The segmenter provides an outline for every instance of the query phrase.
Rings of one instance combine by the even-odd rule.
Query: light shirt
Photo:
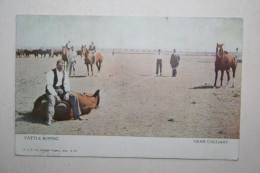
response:
[[[94,44],[91,44],[89,48],[89,52],[93,54],[91,55],[95,55],[96,49]]]
[[[161,59],[161,61],[164,57],[163,53],[161,51],[159,55],[158,51],[155,56],[155,59]]]
[[[57,94],[57,93],[54,88],[53,86],[54,78],[54,74],[52,70],[51,69],[48,73],[47,71],[46,77],[46,81],[47,89],[50,93],[52,95],[56,96]],[[64,84],[64,88],[65,92],[69,92],[70,91],[69,80],[68,76],[66,71],[65,70]],[[56,68],[57,76],[58,80],[56,86],[61,86],[62,84],[63,72],[61,71],[60,73]]]
[[[70,45],[72,44],[68,42],[67,45],[67,46],[69,49],[73,46]]]
[[[73,49],[73,52],[70,48],[68,56],[68,62],[70,63],[76,61],[76,53]]]

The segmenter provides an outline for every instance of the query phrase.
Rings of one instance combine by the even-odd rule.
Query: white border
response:
[[[44,156],[82,156],[105,157],[128,157],[151,158],[171,158],[194,159],[219,159],[238,160],[238,147],[239,139],[223,139],[201,138],[181,138],[137,137],[125,137],[103,136],[86,136],[52,135],[48,135],[16,134],[16,154],[19,155]]]

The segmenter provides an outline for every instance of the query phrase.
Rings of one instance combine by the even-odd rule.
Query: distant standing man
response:
[[[237,60],[238,57],[238,48],[236,48],[236,55],[235,56]]]
[[[162,54],[160,49],[158,49],[158,52],[156,54],[156,74],[158,77],[158,72],[160,68],[160,76],[162,76],[162,64],[163,54]]]
[[[46,124],[51,126],[55,111],[55,105],[56,105],[61,102],[61,98],[63,100],[69,101],[72,106],[73,110],[74,117],[75,121],[77,119],[82,120],[80,117],[81,113],[79,105],[79,101],[77,96],[72,93],[70,93],[70,88],[68,75],[67,74],[65,70],[64,72],[64,61],[61,59],[57,61],[56,68],[53,69],[48,72],[47,71],[46,80],[46,94],[48,103],[47,112],[47,120]]]
[[[68,61],[70,68],[69,72],[69,76],[71,76],[72,68],[73,70],[73,75],[75,75],[75,70],[76,58],[77,56],[74,50],[73,49],[73,45],[69,51],[68,57]]]
[[[93,65],[95,62],[95,56],[96,48],[93,41],[92,43],[91,41],[91,45],[89,47],[89,52],[92,54],[93,58]]]
[[[71,47],[71,42],[69,40],[67,44],[66,42],[66,46],[68,50],[70,50],[72,46]]]
[[[112,55],[113,57],[115,53],[115,50],[113,48]]]
[[[171,56],[170,62],[172,69],[172,77],[175,77],[177,74],[177,68],[179,64],[179,58],[176,54],[175,55],[176,51],[174,48],[172,55]]]

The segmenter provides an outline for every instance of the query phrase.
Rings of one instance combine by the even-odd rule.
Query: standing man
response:
[[[95,42],[91,42],[91,45],[89,47],[89,52],[92,54],[93,58],[93,65],[95,62],[95,55],[96,49],[94,43]]]
[[[160,68],[160,76],[162,76],[162,64],[163,54],[162,54],[160,49],[158,49],[158,52],[156,54],[156,76],[158,76],[158,72]]]
[[[115,53],[115,49],[113,49],[112,54],[113,57]]]
[[[71,42],[69,40],[67,44],[66,42],[66,45],[64,46],[66,46],[68,50],[70,50],[72,46],[71,47]]]
[[[179,64],[179,56],[178,56],[174,53],[176,53],[176,50],[174,49],[172,54],[171,57],[170,62],[172,69],[172,77],[175,77],[177,74],[177,68]]]
[[[237,60],[238,56],[238,46],[236,49],[236,53],[235,57]]]
[[[69,79],[66,72],[64,70],[64,61],[60,59],[60,60],[57,61],[56,68],[53,69],[48,72],[47,71],[46,80],[46,92],[48,104],[47,111],[47,120],[46,124],[51,126],[55,112],[55,105],[61,102],[61,98],[63,100],[69,101],[72,106],[74,115],[74,120],[78,119],[82,120],[80,117],[81,113],[79,105],[78,97],[72,93],[70,93]]]
[[[71,73],[73,67],[73,75],[75,75],[75,70],[76,58],[77,56],[74,50],[73,49],[73,45],[69,51],[68,57],[68,61],[70,68],[69,72],[69,76],[71,76]]]

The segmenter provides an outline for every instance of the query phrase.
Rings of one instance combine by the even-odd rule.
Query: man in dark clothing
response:
[[[172,69],[172,77],[175,77],[177,74],[177,68],[179,64],[180,59],[178,55],[174,54],[176,53],[176,51],[174,48],[173,53],[171,56],[170,62]]]

